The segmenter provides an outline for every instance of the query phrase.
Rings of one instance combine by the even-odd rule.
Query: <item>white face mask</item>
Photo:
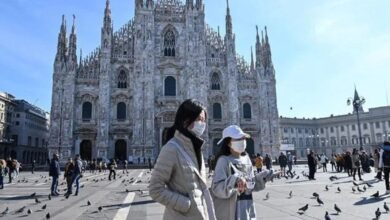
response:
[[[206,123],[201,121],[196,121],[195,120],[194,125],[192,129],[188,129],[192,132],[197,136],[200,137],[203,133],[204,132],[206,127]]]
[[[246,140],[242,140],[238,141],[232,141],[231,143],[231,147],[235,152],[239,153],[243,153],[245,151],[246,147]]]

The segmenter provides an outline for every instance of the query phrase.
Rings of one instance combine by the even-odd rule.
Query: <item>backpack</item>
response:
[[[388,150],[384,149],[382,156],[382,158],[384,166],[389,167],[390,167],[390,150]]]

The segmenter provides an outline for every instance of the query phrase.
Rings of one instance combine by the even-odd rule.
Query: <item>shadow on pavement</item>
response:
[[[390,197],[390,195],[386,195],[388,196],[382,196],[378,198],[370,198],[368,199],[367,197],[361,198],[363,199],[359,201],[354,203],[353,205],[362,205],[374,203],[381,202],[386,199]]]

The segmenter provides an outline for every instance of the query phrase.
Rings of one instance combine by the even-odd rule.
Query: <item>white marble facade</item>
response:
[[[205,156],[214,154],[216,150],[215,142],[221,137],[221,130],[231,124],[237,124],[253,136],[248,145],[249,153],[277,153],[279,146],[279,122],[275,83],[275,73],[271,57],[271,51],[266,27],[260,34],[254,32],[255,53],[250,62],[246,62],[242,57],[236,54],[235,39],[229,5],[226,14],[226,32],[223,36],[206,25],[203,0],[187,0],[183,2],[176,0],[135,0],[135,17],[117,31],[113,30],[109,0],[107,0],[101,33],[101,45],[86,57],[77,56],[77,38],[74,18],[69,39],[66,34],[66,21],[64,16],[58,38],[57,54],[54,65],[49,150],[50,154],[57,151],[64,157],[80,153],[85,159],[98,158],[120,158],[156,157],[164,142],[163,138],[165,129],[173,124],[175,112],[181,102],[189,98],[195,98],[207,105],[209,120],[207,130],[203,137],[206,141],[204,152]]]

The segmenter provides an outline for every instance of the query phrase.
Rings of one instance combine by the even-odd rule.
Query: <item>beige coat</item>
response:
[[[191,158],[197,170],[199,168],[194,149],[191,140],[176,130],[175,136],[167,144],[163,146],[152,173],[149,188],[150,196],[156,201],[165,206],[165,209],[163,219],[169,220],[184,219],[188,220],[209,219],[215,219],[212,203],[210,208],[206,203],[207,195],[204,193],[207,188],[202,188],[201,179],[196,175],[172,142],[173,140],[180,145]],[[200,173],[204,180],[206,179],[205,167],[203,157],[201,159],[201,169]],[[207,210],[212,210],[212,212]]]

